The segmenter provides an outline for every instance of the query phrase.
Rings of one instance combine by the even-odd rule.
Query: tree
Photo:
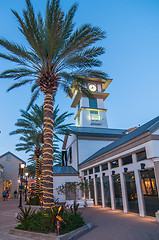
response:
[[[85,24],[75,30],[73,18],[77,9],[77,4],[74,4],[66,14],[62,10],[60,6],[60,0],[55,0],[47,1],[46,13],[44,21],[41,13],[35,14],[33,7],[30,0],[26,0],[26,9],[23,10],[23,14],[22,18],[14,9],[12,11],[18,21],[20,30],[22,34],[26,38],[29,48],[19,44],[11,42],[4,38],[0,38],[0,45],[8,50],[8,54],[4,53],[0,53],[0,57],[16,63],[16,68],[5,70],[0,75],[1,78],[10,78],[18,81],[10,87],[8,91],[17,87],[19,87],[28,83],[32,84],[32,95],[29,108],[41,92],[45,95],[44,104],[44,126],[43,130],[44,142],[43,156],[44,198],[44,208],[50,208],[53,204],[54,200],[53,193],[53,122],[52,118],[53,112],[53,98],[57,91],[58,87],[62,87],[65,92],[72,96],[72,93],[70,89],[71,83],[76,88],[81,90],[85,89],[86,79],[90,77],[107,78],[107,74],[92,68],[101,67],[101,61],[97,58],[104,53],[104,49],[101,47],[93,46],[97,41],[105,38],[105,33],[98,27],[93,27],[89,24]]]
[[[21,114],[21,118],[16,121],[15,126],[18,127],[18,128],[10,133],[10,135],[20,134],[21,135],[19,139],[20,143],[16,144],[16,150],[19,151],[25,151],[25,153],[31,152],[32,154],[30,156],[29,161],[33,163],[32,166],[31,170],[33,171],[33,167],[35,166],[35,191],[37,195],[39,195],[42,176],[41,170],[42,168],[42,163],[43,157],[42,159],[43,145],[43,106],[34,105],[33,107],[32,105],[30,112],[24,110],[20,110]],[[60,107],[56,106],[53,114],[54,130],[54,147],[53,161],[56,165],[60,162],[60,158],[61,154],[59,149],[58,142],[63,140],[59,136],[62,135],[68,134],[68,127],[72,124],[66,124],[64,123],[67,117],[71,116],[73,114],[71,113],[65,112],[60,115],[59,114],[59,108]]]

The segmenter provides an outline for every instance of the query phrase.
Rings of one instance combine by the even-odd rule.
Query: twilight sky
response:
[[[106,52],[102,57],[103,65],[102,70],[106,72],[113,81],[107,90],[110,94],[105,103],[107,110],[107,115],[109,128],[122,128],[126,129],[135,126],[141,125],[155,117],[159,114],[158,104],[159,82],[159,0],[153,0],[80,0],[78,10],[75,18],[76,26],[86,23],[90,23],[95,26],[99,26],[106,31],[107,38],[97,44],[105,47]],[[12,84],[12,80],[0,79],[0,155],[8,151],[10,151],[19,157],[26,161],[28,156],[24,152],[15,152],[15,144],[18,143],[18,136],[9,136],[9,132],[15,129],[14,125],[17,119],[20,118],[20,109],[26,109],[28,103],[30,98],[30,86],[18,88],[8,93],[5,90]],[[19,31],[17,22],[10,9],[15,9],[20,13],[25,4],[24,0],[7,0],[1,1],[0,12],[0,37],[5,37],[9,40],[24,44],[26,43]],[[59,104],[62,113],[64,111],[75,112],[70,108],[71,102],[62,91],[59,91],[56,98],[56,105]],[[36,9],[44,13],[47,0],[31,0]],[[60,0],[64,10],[67,10],[76,0]],[[0,59],[0,72],[10,67],[10,62]],[[41,105],[44,102],[42,94],[37,103]],[[74,122],[73,117],[67,121]],[[3,50],[0,47],[0,52]]]

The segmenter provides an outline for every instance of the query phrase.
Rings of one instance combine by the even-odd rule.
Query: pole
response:
[[[23,172],[23,168],[21,168],[21,174],[22,172],[21,179],[20,192],[20,199],[19,204],[19,208],[22,207],[22,184]]]
[[[25,201],[27,201],[27,175],[26,177],[26,183],[25,196]]]

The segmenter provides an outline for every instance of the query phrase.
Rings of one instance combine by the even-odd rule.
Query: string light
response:
[[[44,140],[43,159],[43,170],[42,168],[43,176],[43,204],[44,208],[49,208],[53,206],[54,205],[53,188],[53,99],[52,94],[47,93],[45,97],[44,104],[44,125],[43,132]]]

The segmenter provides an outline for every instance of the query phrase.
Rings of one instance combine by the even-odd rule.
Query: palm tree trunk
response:
[[[39,156],[36,156],[36,162],[35,175],[35,192],[38,197],[39,193]]]
[[[44,105],[44,123],[43,134],[44,140],[43,159],[43,207],[45,208],[49,208],[53,206],[54,205],[53,186],[53,97],[51,94],[47,93],[45,96]]]

